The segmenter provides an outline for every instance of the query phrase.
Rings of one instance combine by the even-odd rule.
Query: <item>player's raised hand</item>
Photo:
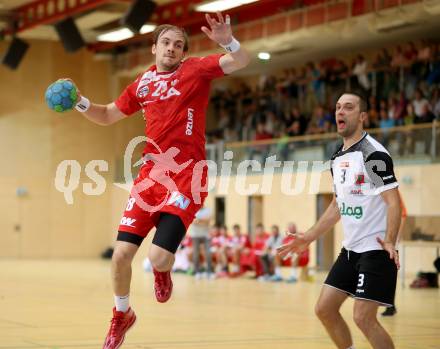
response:
[[[383,249],[389,253],[390,259],[394,260],[395,263],[397,267],[397,269],[400,269],[400,264],[398,251],[395,248],[394,244],[388,241],[385,241],[383,240],[379,237],[376,238],[376,239]]]
[[[287,256],[291,253],[299,253],[305,250],[312,241],[303,233],[295,233],[295,234],[287,232],[286,235],[294,237],[294,239],[284,244],[277,248],[277,254],[281,257],[283,258]]]
[[[227,45],[233,40],[232,33],[230,22],[230,16],[226,15],[224,19],[223,16],[220,12],[217,12],[217,19],[213,16],[212,18],[209,14],[205,14],[206,19],[209,26],[210,27],[202,26],[201,29],[210,39],[216,42],[221,45]]]

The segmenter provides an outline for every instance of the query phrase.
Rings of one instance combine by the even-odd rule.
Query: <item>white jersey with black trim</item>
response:
[[[331,162],[331,170],[336,198],[340,212],[344,235],[343,245],[346,249],[359,253],[372,250],[383,249],[377,241],[377,237],[384,239],[387,226],[387,206],[380,194],[387,190],[398,187],[398,183],[394,173],[392,160],[387,150],[376,140],[365,132],[363,137],[356,143],[347,149],[340,147],[332,157]]]

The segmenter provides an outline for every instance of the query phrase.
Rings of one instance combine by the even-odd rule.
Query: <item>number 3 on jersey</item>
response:
[[[347,170],[346,169],[342,169],[341,172],[341,179],[340,184],[344,184],[346,179],[346,174]]]
[[[361,273],[360,272],[359,277],[357,287],[363,287],[364,283],[365,274]]]

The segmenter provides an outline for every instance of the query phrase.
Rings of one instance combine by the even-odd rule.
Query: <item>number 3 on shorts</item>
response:
[[[126,211],[128,211],[132,210],[135,202],[135,199],[134,198],[130,198],[128,201],[126,209]]]
[[[357,287],[362,287],[364,284],[364,279],[365,275],[362,273],[358,275],[360,276],[359,277]]]

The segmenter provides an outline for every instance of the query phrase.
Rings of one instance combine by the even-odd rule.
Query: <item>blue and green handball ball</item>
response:
[[[63,112],[72,110],[75,107],[78,94],[76,86],[69,80],[57,80],[48,87],[45,93],[45,99],[47,104],[49,108],[57,112]]]

